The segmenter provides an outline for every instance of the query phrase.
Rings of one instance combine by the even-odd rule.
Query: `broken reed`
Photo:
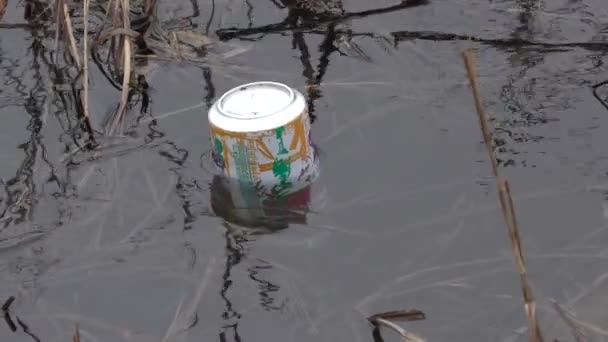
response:
[[[543,338],[536,312],[536,305],[532,291],[528,279],[525,265],[525,261],[521,246],[521,240],[509,183],[507,180],[503,180],[498,171],[498,164],[494,152],[494,146],[492,138],[492,133],[489,126],[489,121],[482,104],[475,68],[475,60],[473,52],[468,48],[462,54],[467,73],[472,90],[481,130],[491,164],[492,172],[496,180],[499,200],[503,216],[507,227],[512,248],[512,252],[515,258],[518,269],[523,296],[525,313],[527,318],[529,342],[542,342]]]
[[[405,342],[425,342],[425,340],[417,335],[404,329],[393,322],[394,320],[409,321],[417,321],[426,319],[426,315],[421,311],[416,309],[410,310],[402,310],[379,313],[368,317],[368,321],[374,325],[374,335],[380,334],[379,327],[383,326],[392,330],[401,336]],[[377,341],[382,341],[381,337],[374,339]]]

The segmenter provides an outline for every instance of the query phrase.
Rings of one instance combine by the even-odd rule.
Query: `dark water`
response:
[[[76,152],[74,110],[57,99],[66,84],[54,84],[50,62],[53,32],[23,27],[23,3],[10,1],[0,34],[0,298],[17,297],[9,312],[18,329],[14,334],[8,325],[0,327],[0,341],[31,341],[16,317],[41,341],[70,341],[76,322],[85,341],[374,341],[366,316],[382,311],[415,308],[425,311],[426,321],[406,323],[405,328],[431,341],[526,341],[526,326],[518,277],[490,172],[460,54],[466,47],[475,49],[483,95],[496,132],[501,171],[511,181],[531,280],[547,340],[575,341],[552,307],[551,298],[566,306],[586,328],[589,342],[608,340],[608,288],[606,266],[608,255],[608,112],[592,93],[592,85],[608,79],[605,62],[608,49],[608,10],[603,1],[419,1],[419,6],[355,15],[346,22],[303,21],[299,29],[285,19],[289,12],[271,1],[199,1],[192,21],[200,32],[226,39],[217,45],[237,54],[203,66],[176,62],[157,65],[150,73],[150,114],[124,138],[107,138],[98,152]],[[305,93],[314,111],[313,138],[321,148],[322,176],[314,186],[307,221],[271,234],[234,226],[212,212],[209,186],[211,179],[206,109],[223,92],[242,83],[265,79],[291,84]],[[91,112],[103,115],[115,106],[119,95],[93,66],[91,70]],[[159,12],[166,19],[193,15],[190,1],[161,1]],[[355,0],[342,3],[349,14],[395,5],[388,0],[372,2]],[[385,341],[399,341],[391,331],[382,331]],[[608,86],[596,89],[600,98],[608,96]],[[346,33],[352,34],[351,44],[343,43]]]

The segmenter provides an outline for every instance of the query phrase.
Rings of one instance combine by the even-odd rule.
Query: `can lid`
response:
[[[210,124],[223,130],[235,132],[259,132],[274,129],[289,123],[305,113],[307,107],[303,95],[298,91],[284,84],[270,81],[262,81],[245,84],[234,88],[223,94],[209,110],[208,116]]]
[[[233,89],[224,94],[220,99],[218,103],[218,108],[221,113],[227,116],[240,119],[252,119],[259,118],[274,114],[286,109],[294,100],[295,94],[291,88],[283,84],[272,82],[257,82],[244,85]]]

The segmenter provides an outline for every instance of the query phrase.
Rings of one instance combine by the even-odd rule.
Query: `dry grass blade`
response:
[[[115,12],[120,4],[121,9],[122,25],[122,37],[123,41],[122,48],[122,71],[123,75],[121,97],[120,105],[116,114],[110,125],[108,131],[111,135],[124,121],[124,117],[126,114],[130,88],[132,64],[132,55],[133,57],[131,41],[131,35],[126,33],[131,31],[130,26],[129,10],[130,2],[129,0],[116,1],[116,5]]]
[[[58,0],[61,7],[63,19],[65,21],[66,33],[69,43],[69,49],[74,60],[79,69],[81,68],[81,63],[75,38],[69,13],[68,5],[66,4],[65,0]]]
[[[8,0],[0,0],[0,21],[1,21],[4,14],[6,10],[8,2]]]
[[[85,117],[89,120],[89,89],[88,85],[89,81],[88,74],[88,31],[89,7],[89,0],[84,0],[83,4],[84,8],[84,29],[83,52],[83,86],[84,90],[83,99],[83,109]]]
[[[75,332],[73,336],[73,342],[78,342],[82,341],[80,339],[80,335],[78,323],[77,325],[76,323]]]
[[[488,156],[491,162],[492,172],[496,178],[498,175],[497,162],[494,153],[494,148],[492,140],[492,133],[489,127],[489,121],[482,104],[480,93],[479,86],[475,69],[475,60],[474,56],[470,50],[466,50],[463,54],[465,65],[473,93],[476,110],[478,114],[479,123],[481,128],[484,141],[488,151]]]
[[[479,87],[475,70],[475,60],[471,50],[465,50],[462,55],[472,89],[480,126],[491,164],[493,174],[496,178],[499,200],[503,216],[507,227],[512,248],[512,252],[516,261],[518,269],[524,302],[524,307],[528,325],[528,331],[529,341],[534,342],[542,342],[543,338],[537,316],[536,305],[531,287],[528,281],[524,258],[521,246],[521,240],[513,202],[509,184],[506,180],[502,180],[498,172],[498,165],[494,153],[494,147],[492,141],[492,135],[489,125],[489,121],[483,107],[480,94]]]

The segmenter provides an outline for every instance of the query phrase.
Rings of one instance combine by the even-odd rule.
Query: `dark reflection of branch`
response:
[[[192,18],[199,17],[200,15],[200,9],[197,0],[190,0],[192,8],[193,13],[191,17]]]
[[[319,48],[322,53],[319,62],[318,70],[317,75],[315,79],[315,84],[320,84],[326,72],[329,65],[329,56],[338,49],[334,46],[334,42],[337,36],[336,33],[336,25],[332,24],[328,26],[327,32]]]
[[[536,95],[533,78],[526,77],[527,72],[536,66],[544,62],[545,54],[533,52],[523,48],[525,44],[521,44],[504,45],[499,47],[512,49],[513,60],[516,60],[518,65],[514,65],[515,72],[508,79],[507,83],[501,87],[500,99],[504,105],[506,111],[510,113],[505,119],[499,119],[502,123],[496,133],[493,144],[497,153],[498,166],[507,167],[516,165],[516,161],[511,156],[519,154],[517,150],[509,144],[509,140],[518,143],[526,142],[532,140],[527,132],[517,132],[517,127],[527,126],[546,123],[547,121],[541,108],[530,108],[532,104],[524,99],[534,99]],[[529,42],[533,35],[532,28],[534,17],[533,8],[535,1],[527,0],[518,0],[517,4],[522,8],[519,14],[519,25],[511,34],[511,42]],[[528,163],[524,160],[520,162],[524,167]],[[517,85],[522,79],[525,85]]]
[[[518,15],[518,19],[520,24],[512,33],[512,37],[519,39],[531,39],[533,34],[534,11],[534,7],[537,6],[537,0],[517,0],[517,3],[521,10]]]
[[[608,81],[603,81],[592,86],[592,91],[593,95],[600,103],[604,108],[608,110],[608,96],[602,97],[600,95],[597,90],[608,85]]]
[[[374,342],[384,342],[384,340],[381,334],[379,326],[374,326],[373,330],[372,331],[372,337]]]
[[[215,13],[215,9],[216,3],[215,5],[215,0],[211,0],[211,12],[205,28],[205,34],[208,35],[209,35],[209,31],[214,18]],[[195,1],[197,0],[193,0]]]
[[[238,331],[238,322],[242,316],[235,310],[231,301],[228,297],[228,292],[233,283],[231,279],[232,269],[241,262],[245,254],[245,249],[243,245],[248,241],[245,236],[231,233],[229,227],[225,233],[226,246],[225,244],[227,255],[225,269],[224,273],[222,277],[223,281],[223,285],[220,294],[225,303],[225,310],[222,314],[222,318],[226,321],[233,322],[223,326],[219,336],[222,342],[227,341],[226,336],[228,331],[233,331],[234,341],[239,342],[241,341]]]
[[[309,112],[310,118],[313,123],[316,119],[315,110],[315,106],[314,101],[319,98],[319,94],[315,92],[315,88],[311,87],[310,86],[315,84],[314,75],[314,69],[310,61],[310,53],[302,32],[294,32],[293,37],[293,47],[298,49],[300,52],[300,60],[302,64],[303,68],[302,75],[306,78],[308,87],[307,92],[307,101]]]
[[[273,293],[278,292],[280,288],[278,285],[274,284],[267,280],[260,278],[259,275],[263,270],[271,270],[272,266],[268,264],[258,265],[248,268],[250,278],[258,283],[259,287],[260,303],[263,308],[268,311],[277,310],[281,310],[284,306],[284,302],[280,305],[274,305],[275,299],[270,295]]]
[[[248,28],[251,28],[253,25],[253,18],[252,16],[254,7],[252,5],[249,0],[245,0],[245,3],[248,8],[247,12],[248,24]]]
[[[227,40],[255,34],[261,34],[265,33],[290,31],[296,29],[313,29],[325,24],[337,24],[352,19],[361,18],[373,15],[382,14],[425,5],[430,2],[427,0],[405,0],[398,4],[381,8],[355,12],[347,12],[341,15],[324,15],[323,17],[312,20],[305,20],[306,18],[300,22],[295,21],[290,17],[279,23],[271,24],[243,29],[241,28],[228,28],[216,30],[216,35],[222,40]]]
[[[287,8],[286,7],[286,6],[276,0],[270,0],[275,6],[281,9]]]
[[[45,63],[44,55],[48,52],[43,47],[42,42],[45,32],[36,31],[32,33],[32,42],[30,46],[30,51],[32,55],[32,63],[28,69],[33,73],[31,77],[26,78],[35,80],[33,86],[29,87],[23,83],[24,76],[13,73],[16,69],[6,68],[5,79],[15,86],[15,90],[24,100],[24,109],[30,118],[26,130],[31,133],[27,141],[18,146],[23,150],[25,157],[14,177],[3,182],[6,198],[0,198],[0,226],[5,228],[11,225],[18,224],[32,218],[33,210],[35,203],[36,185],[34,179],[35,168],[38,158],[49,167],[51,175],[49,180],[59,181],[55,174],[55,169],[48,159],[46,149],[42,141],[42,131],[44,123],[42,118],[45,104],[47,100],[47,91],[42,69]],[[31,17],[36,14],[32,10]]]
[[[23,329],[24,333],[31,337],[34,341],[39,342],[41,342],[40,338],[33,333],[31,331],[27,325],[18,317],[16,317],[17,321],[17,322],[21,327]]]
[[[474,42],[498,48],[508,48],[512,49],[519,48],[529,48],[555,49],[556,51],[560,49],[579,48],[589,50],[608,51],[608,42],[575,42],[553,43],[535,41],[518,38],[483,38],[474,36],[432,31],[398,31],[390,33],[397,42],[411,40],[446,41],[467,41]]]
[[[205,89],[206,93],[205,98],[205,103],[208,109],[212,107],[212,103],[216,95],[215,87],[213,83],[211,69],[207,67],[206,67],[204,68],[203,69],[203,77],[205,84]]]

